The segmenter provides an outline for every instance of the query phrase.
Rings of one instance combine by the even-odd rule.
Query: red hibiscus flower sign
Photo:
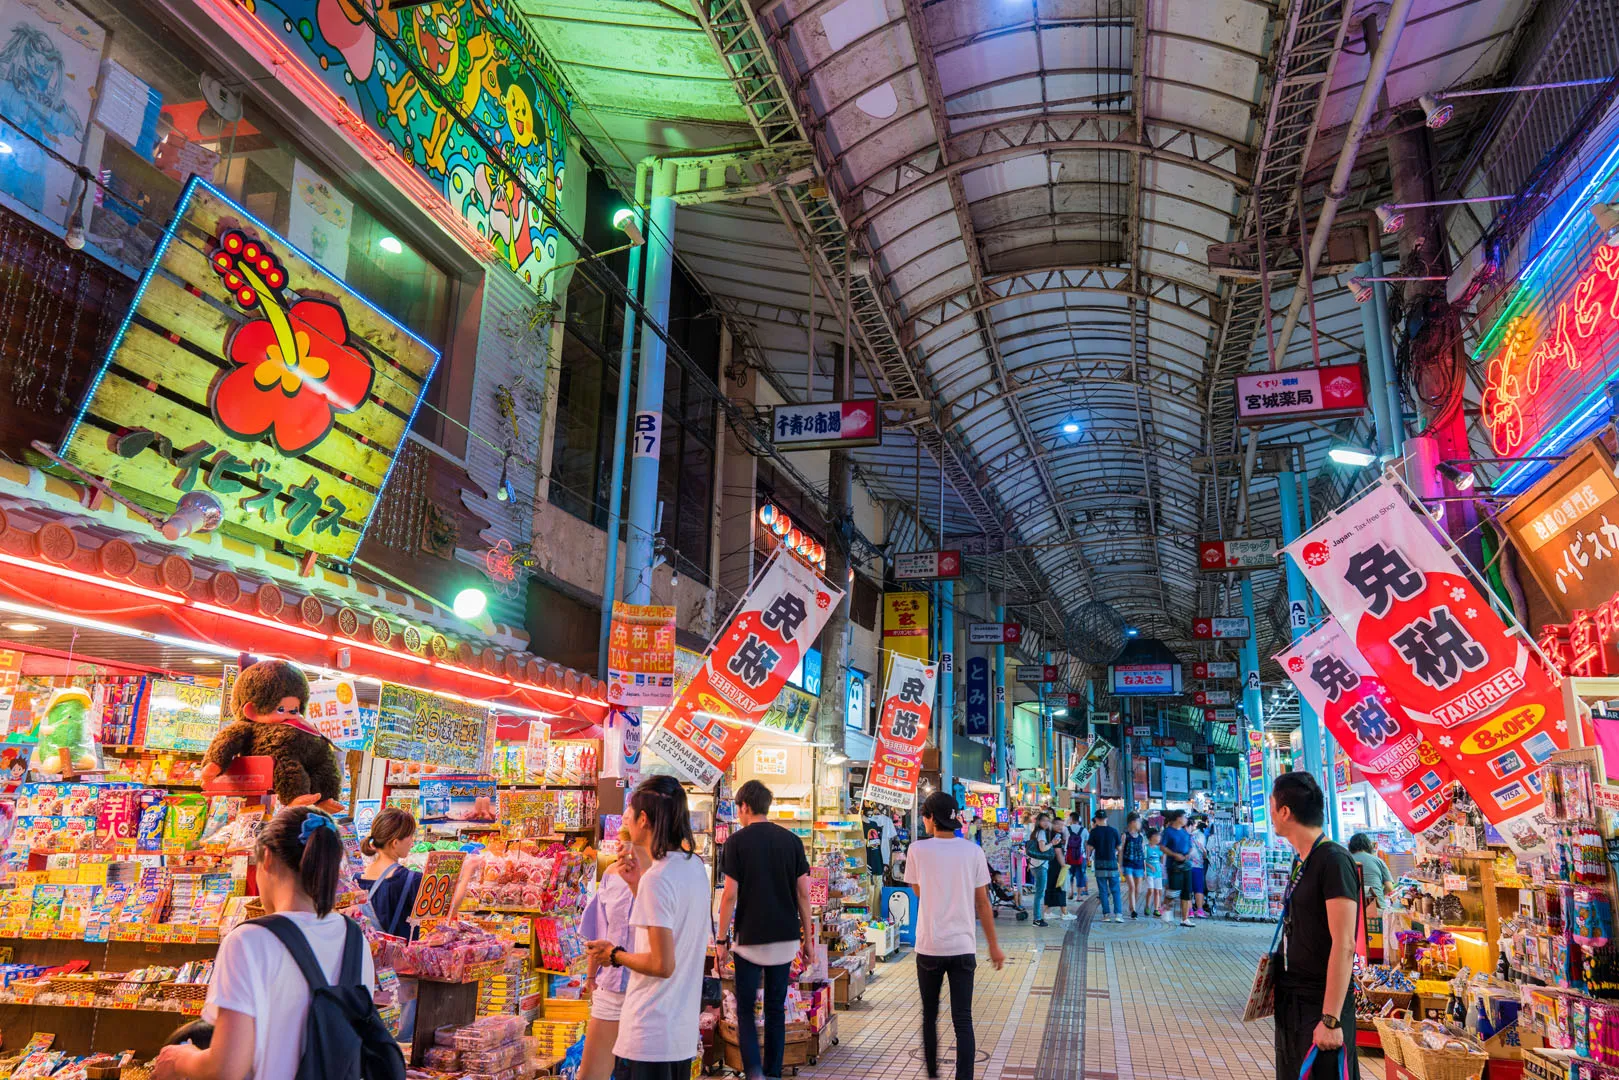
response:
[[[349,329],[341,307],[323,300],[304,299],[288,304],[283,292],[288,277],[279,259],[264,244],[236,229],[222,233],[210,263],[244,311],[260,315],[239,325],[228,338],[226,356],[236,366],[214,379],[208,401],[216,423],[231,435],[249,442],[267,436],[279,452],[292,458],[315,448],[332,430],[337,414],[356,411],[369,395],[375,374],[369,359],[350,342]]]

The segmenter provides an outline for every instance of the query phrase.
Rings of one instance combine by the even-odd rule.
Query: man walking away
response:
[[[937,1017],[942,984],[948,977],[952,1019],[956,1041],[956,1080],[972,1080],[976,1053],[972,1016],[972,996],[977,947],[974,916],[983,929],[992,966],[1000,971],[1006,959],[998,946],[987,889],[991,877],[982,848],[971,841],[956,837],[958,806],[948,792],[936,791],[922,803],[921,816],[929,837],[910,844],[905,881],[917,892],[916,966],[922,1006],[922,1037],[926,1075],[933,1080],[938,1076]]]
[[[1326,799],[1315,777],[1304,771],[1278,775],[1270,795],[1274,832],[1293,847],[1297,856],[1283,904],[1282,926],[1275,999],[1275,1052],[1277,1080],[1298,1080],[1312,1045],[1319,1051],[1308,1077],[1312,1080],[1359,1080],[1358,1061],[1352,1041],[1346,1046],[1344,1024],[1353,1029],[1354,1013],[1351,983],[1360,890],[1353,857],[1345,848],[1322,835]]]
[[[734,954],[739,1048],[747,1080],[781,1078],[785,1045],[785,1012],[791,962],[802,949],[806,965],[812,962],[815,937],[809,894],[810,869],[801,839],[788,830],[766,819],[774,795],[763,783],[750,779],[734,795],[741,829],[723,844],[722,869],[725,879],[718,916],[721,936],[715,941],[720,954],[729,946]],[[764,990],[764,1048],[762,1062],[753,1010],[762,979]],[[733,909],[736,914],[735,945],[729,931]]]
[[[1087,831],[1081,810],[1070,810],[1068,823],[1065,830],[1065,859],[1070,869],[1070,899],[1076,903],[1086,900],[1088,894],[1085,865]]]
[[[1102,921],[1123,922],[1120,898],[1120,875],[1119,852],[1122,842],[1119,831],[1108,824],[1106,811],[1097,811],[1085,845],[1091,852],[1091,858],[1097,883],[1097,890],[1102,909]]]
[[[1181,927],[1193,926],[1189,916],[1191,895],[1190,889],[1189,861],[1192,844],[1190,835],[1185,828],[1186,812],[1181,810],[1173,810],[1168,813],[1160,845],[1165,857],[1165,900],[1178,902]],[[1166,922],[1174,917],[1166,902],[1165,916]]]

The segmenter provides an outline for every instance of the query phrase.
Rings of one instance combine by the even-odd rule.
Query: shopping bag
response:
[[[1277,951],[1282,925],[1282,919],[1278,919],[1270,946],[1259,959],[1257,965],[1242,1017],[1243,1022],[1250,1022],[1274,1016],[1275,1004]]]

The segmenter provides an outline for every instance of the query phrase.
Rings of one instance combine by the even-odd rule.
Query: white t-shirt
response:
[[[951,956],[975,954],[977,950],[975,889],[989,885],[990,875],[983,849],[970,840],[929,838],[913,842],[908,848],[905,881],[917,886],[919,907],[915,939],[917,953],[933,956]]]
[[[302,1056],[305,1023],[310,999],[308,984],[288,949],[269,930],[244,924],[228,934],[220,944],[201,1019],[217,1024],[219,1010],[226,1009],[255,1018],[255,1042],[251,1080],[293,1080]],[[321,919],[312,912],[288,912],[283,914],[302,932],[329,982],[335,983],[339,976],[346,937],[346,919],[333,911]],[[362,980],[369,989],[376,990],[373,958],[361,938]]]
[[[702,983],[706,952],[712,937],[712,886],[706,866],[700,859],[677,851],[656,862],[642,875],[629,921],[636,929],[635,953],[650,951],[648,927],[670,928],[674,939],[674,970],[668,978],[660,979],[636,972],[630,973],[614,1052],[617,1057],[640,1062],[678,1062],[698,1055]]]

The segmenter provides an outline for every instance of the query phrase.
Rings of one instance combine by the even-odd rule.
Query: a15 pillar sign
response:
[[[778,549],[725,630],[714,640],[704,665],[676,699],[662,724],[646,738],[645,747],[666,760],[681,776],[705,789],[715,786],[776,699],[843,594],[797,560],[783,556]]]
[[[891,654],[891,659],[879,724],[877,743],[864,794],[865,800],[903,809],[914,807],[921,773],[922,753],[931,721],[937,672],[936,665],[900,654]]]
[[[1568,744],[1567,723],[1558,691],[1521,636],[1514,635],[1393,484],[1386,479],[1286,549],[1378,677],[1435,746],[1484,813],[1514,848],[1527,854],[1545,850],[1548,833],[1542,818],[1541,763]]]
[[[1441,820],[1451,807],[1454,774],[1437,749],[1423,734],[1337,623],[1329,619],[1322,628],[1304,637],[1275,657],[1302,696],[1321,719],[1350,759],[1357,764],[1393,812],[1411,832],[1420,832]]]

